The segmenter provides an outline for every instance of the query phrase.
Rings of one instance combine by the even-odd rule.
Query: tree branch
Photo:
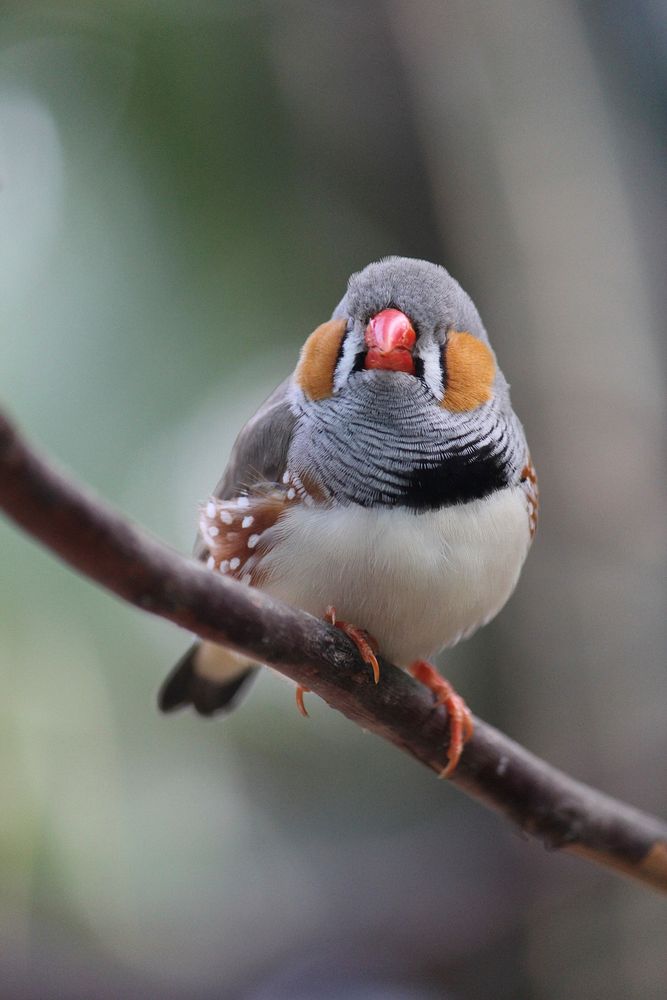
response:
[[[445,767],[448,727],[445,709],[434,707],[431,693],[398,668],[382,660],[381,682],[377,687],[354,647],[340,631],[307,614],[277,602],[261,592],[213,574],[201,564],[185,558],[136,528],[110,507],[58,471],[29,447],[9,421],[0,414],[0,506],[15,522],[77,570],[135,606],[165,618],[207,639],[222,643],[266,663],[312,691],[357,724],[391,742],[438,773]],[[667,824],[585,786],[552,767],[482,721],[475,718],[475,729],[451,781],[465,792],[503,814],[551,848],[561,848],[644,881],[655,888],[667,891]]]

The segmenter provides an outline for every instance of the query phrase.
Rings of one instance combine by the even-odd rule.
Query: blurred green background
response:
[[[197,504],[216,483],[237,430],[293,364],[304,337],[330,314],[351,271],[388,252],[443,262],[475,297],[529,434],[544,497],[540,530],[517,593],[498,620],[446,657],[447,672],[475,710],[554,763],[648,811],[667,813],[666,523],[664,450],[667,16],[665,4],[561,0],[309,2],[35,1],[0,6],[0,398],[35,440],[130,516],[184,552],[193,543]],[[667,990],[666,913],[661,898],[574,859],[549,854],[391,748],[365,735],[310,696],[311,721],[298,717],[291,687],[266,671],[242,710],[223,723],[157,715],[154,692],[189,637],[120,604],[71,573],[4,522],[0,526],[0,996],[11,998],[217,998],[323,1000],[663,998]]]

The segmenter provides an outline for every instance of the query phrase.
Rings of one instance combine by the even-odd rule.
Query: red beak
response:
[[[385,309],[374,316],[368,324],[365,334],[365,342],[368,348],[364,364],[365,369],[380,369],[405,372],[414,375],[415,371],[412,349],[416,341],[416,334],[407,315],[396,309]]]

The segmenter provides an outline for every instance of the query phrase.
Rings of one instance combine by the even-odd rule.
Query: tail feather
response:
[[[256,667],[250,666],[234,674],[227,679],[213,680],[203,676],[195,669],[195,659],[201,648],[201,643],[195,643],[173,669],[164,682],[158,694],[158,706],[162,712],[168,713],[191,704],[200,715],[210,716],[224,710],[230,711],[234,708],[237,698],[255,675],[257,671]]]

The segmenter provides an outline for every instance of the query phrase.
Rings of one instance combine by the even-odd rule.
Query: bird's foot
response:
[[[449,745],[447,753],[448,763],[439,776],[448,779],[456,769],[466,742],[471,738],[473,731],[472,715],[465,702],[448,681],[443,678],[431,664],[423,660],[417,660],[410,666],[409,670],[413,677],[425,685],[435,694],[437,703],[445,706],[449,715],[450,735]]]
[[[304,703],[304,694],[309,692],[310,689],[308,689],[301,685],[298,685],[296,689],[296,702],[298,710],[303,717],[308,717],[308,712]]]
[[[334,627],[338,628],[353,641],[365,663],[371,667],[375,684],[379,683],[380,669],[376,654],[378,647],[377,641],[363,629],[338,619],[334,606],[328,606],[325,613],[325,620]],[[308,717],[308,713],[304,703],[304,694],[309,693],[309,689],[299,684],[296,689],[296,704],[301,716]]]
[[[371,667],[375,684],[379,684],[380,674],[380,669],[376,654],[378,650],[378,645],[375,639],[363,629],[343,621],[337,618],[336,611],[333,606],[328,606],[325,613],[325,620],[342,631],[345,635],[349,637],[356,646],[363,660]]]

